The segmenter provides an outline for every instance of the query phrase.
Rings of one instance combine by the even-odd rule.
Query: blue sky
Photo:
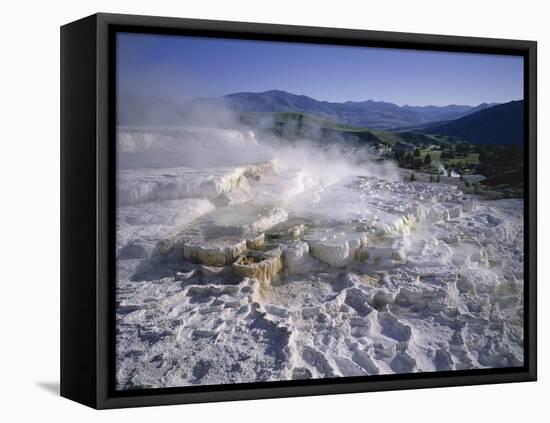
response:
[[[392,102],[401,105],[438,105],[457,104],[476,105],[483,102],[505,102],[523,98],[523,61],[521,57],[497,55],[471,54],[304,44],[158,35],[119,33],[117,40],[118,89],[120,93],[165,98],[176,101],[183,101],[198,97],[215,97],[237,92],[259,92],[276,89],[309,96],[319,100],[334,101],[360,101],[369,99]]]

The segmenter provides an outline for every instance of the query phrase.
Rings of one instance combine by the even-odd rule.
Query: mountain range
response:
[[[258,93],[244,92],[236,93],[216,98],[209,98],[193,100],[187,106],[193,108],[199,108],[203,106],[222,105],[236,112],[272,113],[277,112],[293,112],[313,114],[341,124],[346,124],[384,130],[417,125],[439,121],[453,120],[492,106],[496,104],[483,103],[476,106],[461,105],[433,106],[399,106],[393,103],[373,100],[359,101],[336,102],[320,101],[304,95],[298,95],[279,90],[271,90]]]
[[[130,95],[120,95],[118,102],[118,125],[169,125],[178,124],[182,119],[195,120],[219,118],[224,112],[241,113],[266,113],[287,112],[312,114],[338,123],[383,130],[391,130],[403,127],[419,126],[433,122],[457,119],[495,105],[483,103],[476,106],[460,105],[432,106],[399,106],[393,103],[373,100],[337,102],[320,101],[304,95],[298,95],[279,90],[272,90],[258,93],[241,92],[219,97],[194,99],[185,103],[176,103],[162,98],[146,98]]]
[[[523,143],[524,133],[524,106],[523,99],[502,104],[481,110],[458,119],[452,121],[429,124],[423,127],[416,128],[414,131],[429,134],[433,134],[446,135],[463,138],[473,143],[480,144],[498,144],[502,145],[519,144]]]
[[[324,119],[338,125],[349,125],[360,128],[385,131],[444,135],[461,138],[474,143],[489,144],[521,144],[523,140],[523,101],[519,100],[501,104],[483,103],[476,106],[459,105],[433,106],[400,106],[393,103],[374,100],[338,102],[320,101],[304,95],[298,95],[279,90],[271,90],[266,92],[254,93],[239,92],[221,97],[195,99],[184,103],[176,103],[160,98],[144,98],[133,96],[119,96],[117,113],[118,125],[159,126],[166,126],[187,124],[225,127],[235,123],[235,118],[242,121],[244,115],[257,116],[246,118],[257,123],[262,121],[261,116],[266,115],[267,121],[273,120],[273,114],[301,114]]]

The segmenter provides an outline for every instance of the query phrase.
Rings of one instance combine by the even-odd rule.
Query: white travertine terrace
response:
[[[119,172],[117,294],[117,386],[122,387],[163,387],[260,381],[520,366],[523,362],[523,200],[486,201],[465,195],[454,186],[432,183],[391,181],[357,173],[327,183],[308,172],[273,161],[211,168],[124,169]]]

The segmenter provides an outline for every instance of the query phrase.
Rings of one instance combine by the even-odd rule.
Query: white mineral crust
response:
[[[458,188],[443,183],[401,182],[363,174],[360,170],[339,173],[337,178],[319,177],[314,169],[259,154],[254,133],[195,129],[184,132],[123,129],[119,138],[123,164],[117,174],[117,339],[116,384],[118,388],[168,387],[280,380],[521,366],[523,362],[523,200],[486,201],[463,194]],[[177,152],[192,151],[180,138],[184,135],[206,153],[200,164],[179,161]],[[175,156],[168,167],[153,166],[167,152]],[[220,160],[236,149],[243,152],[242,159]],[[208,155],[212,145],[219,151],[213,158]]]

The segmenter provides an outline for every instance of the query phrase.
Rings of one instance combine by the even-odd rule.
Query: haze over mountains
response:
[[[439,121],[453,120],[494,105],[485,103],[476,106],[460,105],[434,106],[400,106],[388,102],[368,100],[359,102],[350,101],[341,103],[336,102],[320,101],[304,95],[298,95],[279,90],[272,90],[258,93],[235,93],[221,97],[196,99],[183,104],[176,104],[153,98],[153,107],[148,107],[150,100],[131,96],[121,96],[119,108],[119,125],[169,124],[187,115],[197,115],[196,111],[228,109],[237,112],[269,113],[278,112],[293,112],[313,114],[339,123],[384,130],[419,125]]]
[[[384,130],[432,122],[456,119],[476,111],[495,105],[484,103],[474,107],[465,105],[429,106],[401,106],[388,102],[368,100],[359,102],[348,101],[341,103],[336,102],[320,101],[304,95],[298,95],[279,90],[271,90],[266,92],[256,93],[240,93],[230,94],[221,98],[193,100],[194,105],[202,104],[223,103],[235,111],[242,112],[296,112],[313,114],[339,123],[366,127]]]
[[[475,143],[488,144],[521,144],[523,140],[523,100],[501,104],[485,103],[474,106],[453,104],[444,106],[399,106],[393,103],[373,100],[338,102],[320,101],[304,95],[298,95],[279,90],[271,90],[259,93],[241,92],[213,98],[201,98],[178,104],[159,98],[153,99],[125,96],[120,97],[118,116],[118,125],[153,126],[176,126],[189,122],[199,126],[227,126],[227,122],[234,122],[235,117],[244,114],[298,113],[319,117],[335,123],[385,131],[402,131],[453,136]]]

